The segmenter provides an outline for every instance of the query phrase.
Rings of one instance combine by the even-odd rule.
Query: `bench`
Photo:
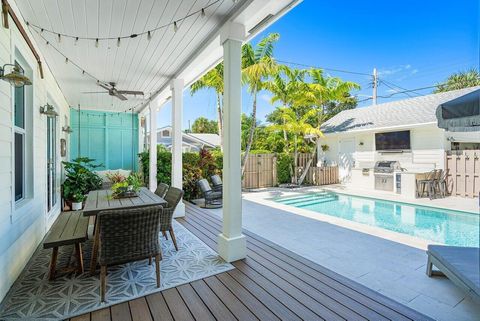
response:
[[[52,248],[52,253],[49,270],[49,280],[54,280],[56,271],[56,267],[58,255],[58,250],[60,246],[70,245],[74,245],[77,265],[73,270],[75,270],[79,273],[83,273],[84,270],[83,265],[83,256],[81,243],[85,242],[88,238],[87,231],[88,233],[88,228],[89,218],[83,215],[82,211],[73,211],[69,212],[62,212],[52,226],[44,240],[43,245],[44,250]]]

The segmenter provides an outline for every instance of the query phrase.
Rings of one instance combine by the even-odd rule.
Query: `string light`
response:
[[[67,56],[65,59],[65,63],[68,64],[69,60]]]
[[[75,40],[74,45],[77,45],[79,38],[80,37],[76,37]]]
[[[98,37],[95,41],[95,47],[97,47],[98,49],[99,45],[99,40]]]
[[[151,33],[152,32],[148,31],[147,36],[147,40],[149,40],[150,41],[152,37]]]
[[[138,36],[144,35],[148,36],[150,33],[150,38],[155,31],[166,28],[173,25],[174,30],[177,31],[179,26],[178,24],[183,21],[193,16],[197,15],[206,16],[206,10],[211,7],[224,1],[225,0],[216,0],[209,4],[204,7],[190,13],[183,17],[171,22],[161,25],[149,30],[146,30],[142,32],[137,34],[126,35],[120,36],[98,37],[84,37],[62,33],[59,33],[34,24],[26,20],[27,25],[31,28],[39,30],[41,33],[45,32],[49,33],[56,34],[58,38],[62,37],[71,38],[77,41],[81,39],[84,40],[93,40],[97,42],[105,40],[112,40],[130,38],[134,38]],[[236,3],[239,2],[235,0],[232,2]]]
[[[119,37],[118,36],[117,43],[117,47],[120,47],[121,38]]]
[[[61,40],[61,34],[58,34],[58,41],[60,44]]]

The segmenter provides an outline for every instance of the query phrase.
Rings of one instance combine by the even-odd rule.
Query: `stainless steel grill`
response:
[[[396,170],[400,170],[401,169],[400,164],[398,161],[377,161],[374,167],[374,173],[392,173]]]
[[[377,161],[374,167],[375,183],[375,189],[380,190],[389,191],[393,191],[394,183],[394,179],[393,174],[395,170],[401,170],[400,163],[397,161]]]

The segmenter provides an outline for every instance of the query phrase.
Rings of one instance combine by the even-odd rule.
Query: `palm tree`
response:
[[[247,159],[252,145],[255,131],[256,123],[257,93],[264,88],[264,82],[276,69],[276,65],[273,58],[273,50],[274,44],[279,38],[279,33],[272,33],[263,39],[254,47],[250,44],[243,45],[242,50],[242,80],[244,84],[247,84],[249,93],[253,96],[252,109],[252,124],[249,131],[248,139],[244,155],[242,159],[242,175],[244,171],[246,159]]]
[[[356,83],[348,81],[344,81],[337,77],[324,77],[323,70],[321,69],[311,69],[309,72],[312,82],[309,86],[309,89],[306,93],[306,99],[310,105],[318,110],[317,121],[317,126],[320,126],[323,122],[327,120],[326,117],[330,117],[334,115],[329,114],[329,109],[331,109],[332,103],[335,105],[345,103],[352,99],[349,91],[360,89],[360,86]],[[336,110],[337,113],[342,110]]]
[[[303,137],[301,138],[308,137],[318,138],[323,136],[323,134],[319,128],[311,125],[309,122],[312,116],[318,112],[313,109],[308,110],[305,114],[300,117],[297,114],[292,108],[284,107],[280,107],[279,109],[282,119],[282,123],[269,126],[269,130],[276,131],[285,131],[292,134],[294,137],[294,172],[292,178],[293,183],[300,184],[303,179],[308,168],[303,173],[300,180],[297,178],[298,172],[298,151],[297,144],[298,136]],[[285,153],[291,153],[288,148]]]
[[[220,146],[223,151],[223,96],[224,92],[223,67],[223,63],[220,63],[208,72],[198,80],[190,86],[190,91],[191,95],[202,89],[209,88],[214,89],[216,94],[217,102],[218,133],[220,137]]]
[[[473,68],[467,71],[463,71],[450,75],[445,82],[441,84],[437,84],[437,88],[434,91],[434,93],[444,92],[454,90],[470,87],[476,86],[480,85],[480,72],[476,69]]]

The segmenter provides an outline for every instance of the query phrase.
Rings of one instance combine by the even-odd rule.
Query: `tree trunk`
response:
[[[297,184],[298,184],[297,176],[298,172],[298,158],[297,141],[297,136],[295,133],[294,138],[294,177],[294,183]]]
[[[252,145],[253,144],[253,140],[256,127],[256,118],[257,98],[257,92],[256,89],[253,93],[252,117],[252,125],[251,125],[248,139],[244,155],[242,160],[242,164],[241,173],[243,177],[246,161],[248,158],[249,153]]]
[[[220,137],[220,148],[223,153],[223,114],[221,104],[222,99],[222,95],[219,93],[217,93],[217,105],[218,123],[217,121],[218,129],[218,133]]]

